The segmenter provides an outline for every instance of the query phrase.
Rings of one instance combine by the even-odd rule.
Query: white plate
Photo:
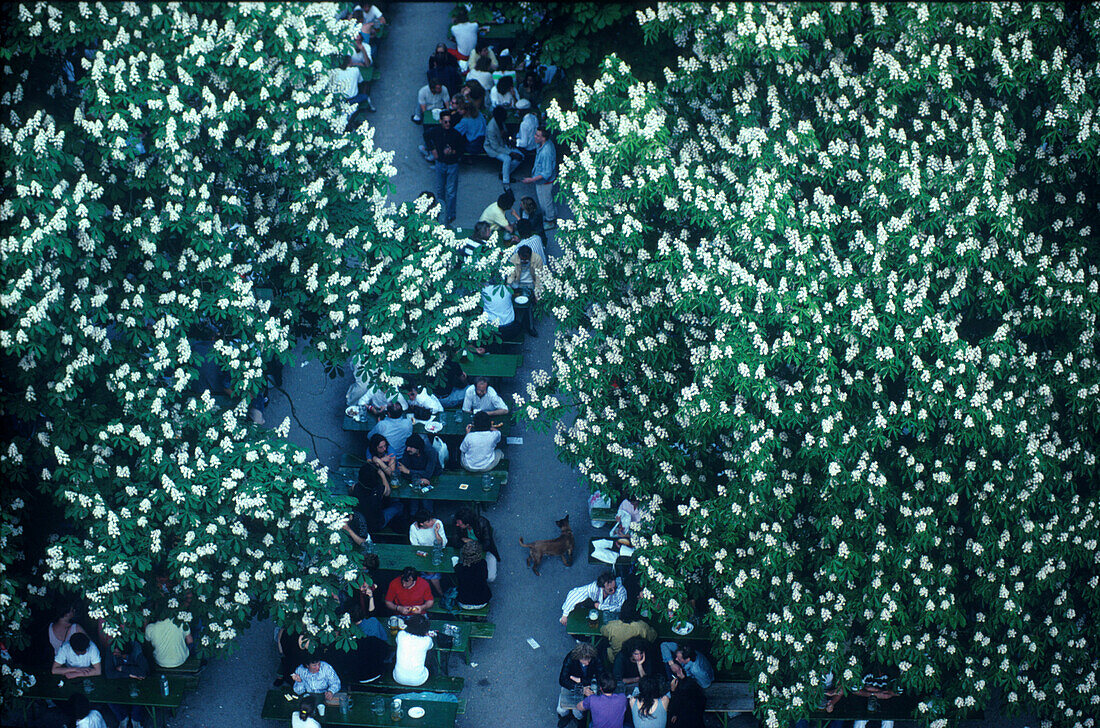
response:
[[[426,422],[424,426],[426,431],[430,433],[435,433],[439,432],[443,429],[443,425],[438,422]]]
[[[415,719],[423,717],[425,714],[425,709],[422,707],[416,706],[409,709],[408,713],[409,717]]]
[[[682,636],[688,635],[693,631],[695,626],[689,622],[678,622],[677,624],[673,625],[672,630],[675,634]]]
[[[521,305],[526,305],[529,301],[529,297],[520,295],[522,296],[517,296],[514,300],[515,303]]]
[[[358,417],[359,410],[359,406],[350,406],[346,408],[345,413],[347,416],[353,418],[353,419]]]

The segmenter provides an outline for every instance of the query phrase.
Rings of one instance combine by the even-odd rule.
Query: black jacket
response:
[[[589,687],[594,681],[598,686],[600,679],[604,673],[604,668],[598,656],[592,660],[587,667],[583,665],[577,660],[572,659],[568,653],[563,661],[559,677],[559,683],[563,688]],[[571,680],[571,676],[582,679],[579,684]]]

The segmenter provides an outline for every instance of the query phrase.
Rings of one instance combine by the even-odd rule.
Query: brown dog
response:
[[[564,518],[554,523],[561,529],[561,534],[557,538],[536,541],[526,544],[521,537],[519,540],[521,545],[529,549],[527,564],[531,566],[535,574],[539,576],[539,568],[544,556],[560,556],[566,566],[571,566],[575,542],[573,532],[569,524],[569,518],[568,513]]]

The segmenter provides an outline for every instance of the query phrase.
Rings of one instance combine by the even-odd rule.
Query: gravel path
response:
[[[476,667],[452,660],[452,674],[466,678],[467,713],[459,717],[458,726],[474,728],[506,720],[509,726],[554,726],[557,674],[563,654],[574,644],[557,620],[565,590],[595,578],[598,568],[588,565],[583,552],[574,567],[566,569],[560,561],[546,561],[538,578],[525,565],[526,550],[517,543],[520,535],[529,540],[556,536],[554,521],[568,512],[582,550],[590,534],[585,493],[574,472],[556,459],[551,433],[539,433],[520,426],[509,434],[523,438],[523,444],[505,447],[511,463],[510,483],[499,503],[485,512],[494,526],[502,560],[494,590],[491,617],[497,628],[494,638],[475,642],[472,660]],[[368,115],[360,133],[373,126],[375,146],[395,152],[395,203],[414,199],[422,190],[435,190],[435,172],[420,157],[421,128],[409,121],[417,89],[422,85],[427,59],[436,43],[446,38],[452,3],[406,3],[383,6],[391,27],[376,56],[383,77],[371,90],[377,112]],[[259,621],[239,638],[239,649],[230,657],[212,661],[202,673],[200,684],[169,723],[170,728],[273,726],[259,718],[265,692],[270,688],[277,659],[273,638],[275,624]],[[343,449],[361,449],[359,439],[341,429],[343,397],[351,378],[328,380],[318,364],[286,370],[283,384],[301,424],[292,420],[291,439],[334,467]],[[480,161],[461,167],[457,223],[471,228],[484,208],[501,192],[498,162]],[[532,370],[550,367],[553,322],[544,316],[537,339],[528,338],[524,347],[525,365],[502,395],[510,403],[512,391],[522,391]],[[291,413],[290,403],[281,392],[272,392],[267,421],[275,425]],[[528,185],[513,185],[517,198],[535,193]],[[442,508],[439,515],[449,519],[453,508]],[[551,238],[548,253],[553,256],[558,248]],[[538,641],[538,650],[527,645],[528,637]]]

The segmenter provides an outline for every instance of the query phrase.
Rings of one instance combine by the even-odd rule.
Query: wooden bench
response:
[[[495,624],[487,622],[476,622],[471,625],[470,632],[470,637],[477,639],[488,639],[493,637],[495,633]]]
[[[356,683],[348,687],[351,692],[390,692],[399,693],[408,692],[413,690],[427,692],[451,693],[456,694],[461,693],[464,687],[464,678],[444,675],[431,675],[426,683],[414,689],[393,681],[392,672],[388,670],[378,680],[368,683]]]
[[[467,610],[456,607],[454,610],[449,610],[443,609],[438,603],[428,610],[428,615],[431,617],[476,621],[486,621],[489,613],[489,605],[475,610]]]
[[[706,696],[706,712],[718,714],[720,722],[725,725],[729,717],[744,713],[751,713],[754,707],[754,691],[751,682],[714,682],[704,691]]]

